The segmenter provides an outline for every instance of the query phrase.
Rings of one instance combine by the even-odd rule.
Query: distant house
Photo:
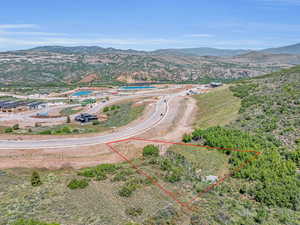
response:
[[[211,87],[216,88],[214,87],[219,87],[223,85],[221,82],[211,82],[210,85]]]
[[[1,102],[0,107],[0,108],[2,112],[14,112],[23,111],[27,110],[27,106],[26,108],[27,102],[19,101],[13,101],[11,102]]]
[[[46,107],[45,103],[41,102],[35,102],[17,101],[1,101],[0,104],[0,110],[3,112],[16,112],[29,110],[45,108]]]
[[[42,102],[32,102],[34,103],[29,103],[28,106],[30,110],[41,109],[46,108],[46,104]]]

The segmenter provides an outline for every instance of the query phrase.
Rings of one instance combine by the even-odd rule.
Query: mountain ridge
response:
[[[300,54],[300,43],[295,43],[297,44],[290,45],[274,48],[270,48],[262,50],[262,52],[268,53],[279,54],[298,54],[296,55]]]
[[[224,50],[209,48],[196,48],[188,49],[189,53],[185,53],[186,49],[182,50],[181,52],[165,50],[145,51],[140,51],[129,49],[125,50],[112,48],[105,48],[98,46],[78,46],[74,47],[54,46],[42,46],[26,50],[3,52],[0,53],[0,82],[7,84],[23,83],[36,84],[46,84],[50,83],[69,84],[76,84],[87,80],[92,83],[113,82],[148,82],[152,81],[156,82],[160,81],[183,82],[189,81],[228,80],[254,77],[300,64],[300,55],[267,53],[262,51],[255,51],[245,50],[244,54],[230,56],[198,55],[197,50],[202,49],[215,51],[219,52]]]

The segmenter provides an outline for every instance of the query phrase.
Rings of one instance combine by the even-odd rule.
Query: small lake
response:
[[[91,91],[79,91],[74,93],[73,92],[72,96],[84,96],[89,95],[93,92]]]
[[[122,86],[124,87],[120,87],[120,89],[127,90],[132,90],[143,89],[156,88],[153,86]]]

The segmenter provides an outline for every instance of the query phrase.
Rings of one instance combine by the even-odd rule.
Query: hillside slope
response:
[[[300,43],[292,45],[290,45],[276,48],[272,48],[261,50],[266,53],[279,54],[300,54]]]
[[[94,83],[98,83],[120,81],[126,82],[163,81],[181,82],[186,81],[201,81],[232,79],[253,77],[275,71],[281,68],[287,68],[300,63],[300,59],[293,55],[275,56],[264,56],[264,61],[260,60],[261,56],[220,57],[210,56],[189,56],[161,54],[153,54],[128,50],[107,49],[99,47],[73,47],[47,46],[25,51],[6,52],[0,53],[0,82],[7,84],[41,84],[45,85],[54,84],[75,84],[86,81]],[[84,79],[87,77],[93,79]]]
[[[202,47],[200,48],[192,48],[172,49],[160,49],[152,52],[152,53],[157,54],[181,55],[188,56],[235,56],[249,52],[249,50],[237,49],[238,50],[228,49],[222,49],[212,48]]]
[[[198,128],[190,135],[185,135],[183,141],[188,142],[192,141],[213,147],[237,149],[242,150],[254,150],[260,152],[259,156],[254,156],[250,153],[226,151],[222,151],[230,157],[229,163],[234,179],[228,180],[222,184],[220,190],[224,191],[221,195],[225,203],[222,207],[226,209],[221,212],[228,215],[231,211],[229,199],[233,198],[248,199],[249,213],[246,219],[241,223],[233,223],[231,218],[226,218],[227,224],[298,224],[294,218],[299,218],[300,194],[300,178],[298,173],[300,166],[300,88],[300,66],[291,68],[232,85],[230,89],[236,97],[241,98],[241,107],[237,119],[226,126],[214,126],[202,130],[202,124],[197,124]],[[206,213],[210,214],[214,207],[205,208]],[[252,210],[259,204],[260,210]],[[217,115],[217,111],[212,113]]]
[[[265,134],[274,136],[285,145],[291,145],[295,144],[295,141],[300,138],[300,88],[300,67],[299,66],[284,70],[271,74],[269,74],[259,78],[232,88],[235,95],[242,98],[242,106],[240,110],[241,114],[239,121],[234,124],[234,127],[252,132]]]

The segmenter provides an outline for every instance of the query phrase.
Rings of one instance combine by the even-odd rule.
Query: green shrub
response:
[[[88,177],[96,177],[96,180],[103,180],[107,178],[106,174],[111,173],[113,173],[119,169],[120,167],[116,166],[118,165],[110,164],[102,164],[95,167],[87,168],[86,168],[78,172],[78,175]]]
[[[121,197],[130,197],[135,190],[142,184],[144,184],[145,180],[136,178],[134,178],[130,180],[122,186],[118,193]]]
[[[73,179],[73,181],[72,179],[68,185],[68,188],[73,189],[83,189],[89,185],[89,181],[86,179],[77,180],[79,179]]]
[[[112,180],[113,181],[126,181],[129,176],[135,173],[132,169],[125,169],[121,171],[116,174]]]
[[[137,185],[135,184],[126,184],[119,190],[118,194],[122,197],[130,197],[135,190],[137,189]]]
[[[103,108],[103,111],[104,113],[109,111],[111,109],[107,106]]]
[[[46,130],[39,132],[39,134],[46,135],[51,135],[52,133],[52,131],[50,130]]]
[[[168,171],[172,169],[173,164],[171,160],[167,158],[163,158],[165,159],[161,160],[160,165],[160,169],[166,171]]]
[[[182,175],[182,170],[179,168],[174,168],[174,167],[169,171],[168,172],[165,177],[166,181],[167,181],[171,183],[173,183],[177,182],[181,180],[183,173]]]
[[[76,133],[74,134],[80,133],[80,130],[76,128],[72,130],[72,133]]]
[[[127,208],[125,211],[126,214],[130,216],[137,217],[135,216],[139,216],[143,213],[143,209],[140,207],[135,208],[137,207],[129,207],[131,208]]]
[[[298,167],[300,167],[300,147],[297,147],[299,148],[287,154],[287,159],[289,159],[293,161],[297,166]]]
[[[186,142],[191,142],[192,140],[192,136],[188,134],[184,134],[182,140],[183,142],[188,143]]]
[[[268,211],[262,207],[260,209],[256,210],[256,216],[254,218],[255,221],[260,224],[264,222],[266,220],[268,216]]]
[[[100,123],[100,121],[96,120],[91,123],[94,125],[99,125]]]
[[[104,172],[97,172],[95,178],[95,180],[99,181],[104,180],[108,177],[107,176]]]
[[[31,185],[34,187],[40,186],[42,183],[41,179],[40,178],[39,173],[35,171],[33,171],[31,178]]]
[[[65,134],[69,134],[73,132],[71,131],[70,127],[66,126],[62,128],[61,131],[61,132]]]
[[[114,164],[101,164],[97,166],[96,165],[96,169],[100,170],[106,173],[112,173],[118,170],[119,168],[120,170],[120,166],[118,166]]]
[[[9,133],[13,132],[13,129],[10,127],[6,128],[5,129],[5,133]]]
[[[94,177],[96,176],[95,171],[95,170],[91,168],[86,168],[88,169],[84,169],[78,172],[78,175],[86,177]]]
[[[156,157],[159,156],[159,150],[157,146],[152,145],[148,145],[144,147],[143,150],[143,156],[145,157],[152,156]]]

